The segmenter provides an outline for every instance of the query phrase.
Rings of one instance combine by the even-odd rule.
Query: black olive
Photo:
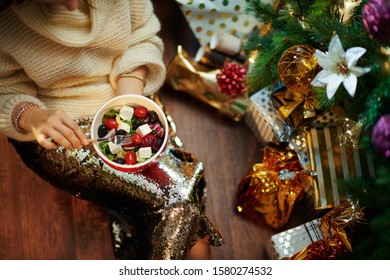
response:
[[[134,119],[134,121],[132,123],[132,129],[134,130],[138,128],[138,127],[142,125],[142,121],[139,119]]]
[[[99,126],[98,129],[98,137],[100,138],[106,136],[106,135],[108,132],[107,127],[103,124]]]
[[[153,143],[151,147],[153,152],[157,152],[160,148],[162,146],[163,142],[164,139],[159,137],[157,137],[157,138]]]
[[[151,110],[150,112],[149,110],[149,121],[150,123],[154,123],[158,121],[159,120],[158,116],[156,112]]]
[[[126,131],[122,129],[118,129],[116,132],[116,135],[125,135],[128,133]]]
[[[158,137],[157,140],[158,145],[161,146],[163,143],[164,139],[160,137]]]
[[[116,163],[121,164],[125,164],[125,160],[122,158],[118,158],[114,160]]]

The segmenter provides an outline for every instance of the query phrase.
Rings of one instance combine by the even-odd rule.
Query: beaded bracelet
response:
[[[116,80],[116,85],[118,81],[118,80],[123,77],[132,77],[137,79],[141,81],[142,81],[144,87],[146,86],[146,82],[145,78],[139,75],[131,73],[124,73],[120,75],[119,75],[117,79]]]
[[[20,118],[23,113],[24,112],[28,109],[32,107],[34,107],[38,108],[40,107],[36,104],[31,102],[24,102],[24,103],[19,109],[16,113],[14,118],[12,119],[13,123],[14,126],[17,131],[23,133],[27,133],[27,131],[20,127],[19,124]]]

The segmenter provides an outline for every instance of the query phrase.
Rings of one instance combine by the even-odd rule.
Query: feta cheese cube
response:
[[[141,147],[136,153],[137,158],[140,159],[145,159],[151,157],[152,153],[152,151],[151,147]]]
[[[140,126],[136,129],[136,133],[140,134],[143,137],[148,134],[152,132],[152,130],[149,125],[150,124],[144,124]]]
[[[109,142],[108,145],[110,150],[112,154],[117,154],[122,151],[124,150],[122,148],[121,145],[118,145],[111,142]]]
[[[126,131],[128,133],[129,133],[131,128],[130,129],[130,125],[126,124],[128,123],[122,122],[120,125],[119,123],[118,130],[120,129]]]
[[[119,112],[119,116],[124,120],[131,120],[132,117],[134,113],[134,108],[130,106],[125,105],[123,106],[122,107]]]

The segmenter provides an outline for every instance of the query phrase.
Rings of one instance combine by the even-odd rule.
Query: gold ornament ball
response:
[[[315,54],[315,50],[312,46],[306,45],[296,45],[287,49],[282,55],[279,61],[278,65],[278,69],[279,77],[281,81],[286,87],[294,92],[304,93],[305,94],[311,91],[312,87],[311,83],[319,71],[319,66]]]

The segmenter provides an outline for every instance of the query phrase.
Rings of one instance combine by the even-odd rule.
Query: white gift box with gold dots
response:
[[[209,43],[213,35],[218,32],[222,32],[233,35],[238,38],[243,42],[247,39],[250,33],[261,28],[263,24],[261,23],[252,16],[245,13],[246,4],[246,0],[176,0],[200,45],[205,45]],[[270,4],[274,2],[274,0],[267,0]]]

